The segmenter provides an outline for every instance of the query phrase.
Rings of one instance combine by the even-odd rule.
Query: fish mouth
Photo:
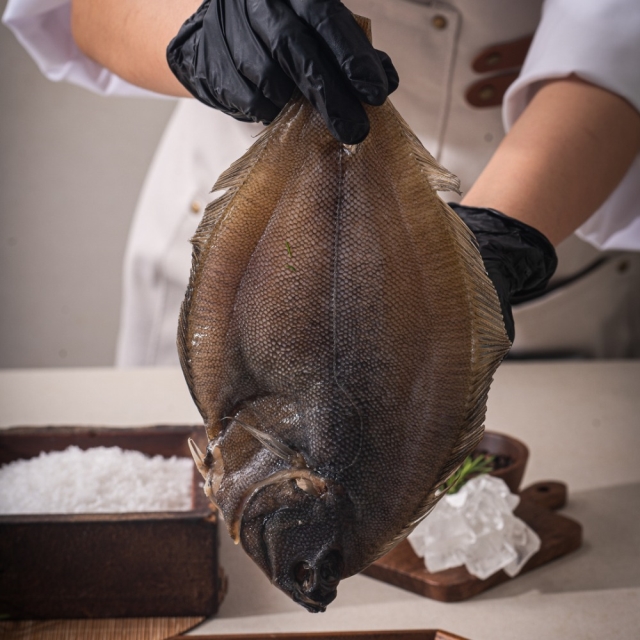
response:
[[[232,534],[267,575],[271,582],[308,611],[314,613],[323,612],[337,596],[337,588],[344,570],[344,559],[341,539],[342,529],[322,515],[328,510],[334,510],[344,498],[344,492],[339,485],[319,477],[307,469],[290,469],[277,472],[250,486],[243,494],[234,515]],[[269,492],[262,503],[260,498],[265,490]]]
[[[330,600],[329,602],[323,603],[316,601],[299,591],[295,591],[292,595],[292,599],[299,604],[312,613],[322,613],[326,611],[326,608],[335,597]]]
[[[327,481],[308,469],[304,468],[292,468],[274,473],[262,480],[256,482],[247,488],[242,495],[229,523],[229,532],[235,543],[238,544],[240,540],[242,521],[245,510],[250,501],[256,496],[258,492],[268,486],[295,480],[299,488],[300,488],[316,498],[325,493],[328,489]]]
[[[324,612],[326,608],[337,597],[337,588],[341,579],[344,566],[342,553],[336,548],[326,550],[311,564],[300,562],[294,567],[294,574],[295,584],[292,594],[293,599],[311,612]]]

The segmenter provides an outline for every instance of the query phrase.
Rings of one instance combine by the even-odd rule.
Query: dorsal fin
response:
[[[494,372],[509,350],[510,346],[496,292],[484,268],[474,235],[451,208],[438,199],[443,217],[454,233],[461,249],[473,299],[472,365],[473,379],[466,399],[464,425],[437,479],[415,511],[409,523],[382,548],[375,559],[382,557],[408,536],[411,532],[430,512],[444,494],[440,489],[478,445],[483,436],[487,399]]]
[[[303,99],[297,91],[290,101],[283,109],[278,116],[258,137],[256,141],[245,154],[233,163],[220,175],[210,192],[225,191],[222,195],[207,205],[204,215],[191,241],[193,247],[191,268],[189,282],[181,308],[178,325],[177,344],[179,359],[186,382],[193,400],[206,422],[206,415],[194,391],[193,375],[189,355],[189,314],[193,293],[197,285],[200,266],[206,253],[208,243],[216,227],[224,221],[225,214],[232,206],[234,200],[241,188],[249,178],[265,150],[272,141],[280,121],[291,117],[293,113],[303,107]],[[205,423],[209,439],[213,439],[216,434],[209,425]]]

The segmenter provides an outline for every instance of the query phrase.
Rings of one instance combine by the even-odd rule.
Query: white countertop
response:
[[[229,578],[229,591],[218,615],[193,633],[214,633],[329,630],[442,628],[473,640],[518,639],[638,639],[640,624],[640,361],[503,364],[498,371],[490,396],[486,429],[508,433],[528,443],[530,459],[523,486],[538,480],[562,480],[569,486],[569,503],[563,513],[583,523],[584,546],[574,553],[462,603],[439,603],[362,576],[356,576],[341,583],[337,599],[324,614],[310,615],[270,585],[261,572],[222,531],[221,562]],[[43,369],[0,371],[0,427],[24,425],[84,425],[129,426],[201,422],[178,369]]]

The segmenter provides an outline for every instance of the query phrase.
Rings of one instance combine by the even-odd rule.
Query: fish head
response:
[[[267,485],[252,497],[245,507],[240,528],[240,540],[244,549],[275,585],[310,612],[322,612],[336,597],[338,584],[345,575],[344,541],[348,534],[344,516],[350,509],[349,500],[339,486],[325,481],[313,483],[305,478]]]

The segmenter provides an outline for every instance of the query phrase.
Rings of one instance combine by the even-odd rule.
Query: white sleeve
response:
[[[541,19],[520,75],[507,91],[503,103],[503,121],[507,131],[524,111],[542,81],[576,75],[587,81],[616,93],[640,111],[640,0],[545,0]],[[635,160],[622,181],[602,206],[577,232],[581,238],[602,249],[640,250],[640,155]]]
[[[503,105],[503,117],[507,130],[512,126],[534,95],[539,82],[575,74],[587,81],[607,89],[623,97],[640,110],[640,2],[636,0],[545,0],[542,16],[520,75],[506,93]]]
[[[1,21],[8,27],[34,60],[43,74],[52,81],[67,81],[103,95],[125,95],[132,96],[165,97],[153,92],[132,85],[84,55],[77,47],[71,33],[71,0],[9,0]]]

